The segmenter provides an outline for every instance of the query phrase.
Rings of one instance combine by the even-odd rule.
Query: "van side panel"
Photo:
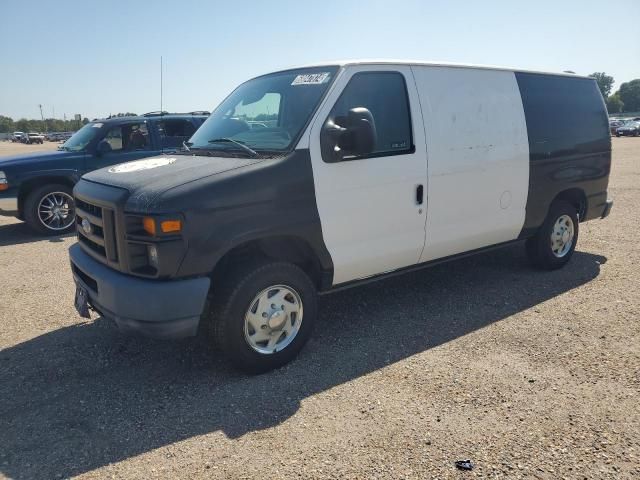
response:
[[[529,150],[526,124],[519,89],[513,72],[506,71],[424,66],[414,66],[413,69],[421,101],[427,139],[428,171],[426,244],[421,258],[423,262],[517,239],[524,223],[529,181]]]
[[[530,156],[530,172],[525,223],[521,237],[531,236],[544,221],[551,203],[556,196],[565,190],[580,189],[587,200],[586,211],[580,220],[596,219],[602,214],[607,198],[607,189],[611,160],[611,143],[606,108],[595,80],[590,79],[529,73],[515,73],[521,95],[527,124]]]

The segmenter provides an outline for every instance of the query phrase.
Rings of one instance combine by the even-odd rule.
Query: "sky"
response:
[[[465,0],[309,1],[271,0],[267,1],[113,0],[108,2],[31,0],[27,4],[0,0],[0,116],[39,118],[42,103],[45,117],[68,118],[78,113],[91,119],[121,112],[143,113],[160,109],[160,56],[164,65],[164,111],[212,110],[238,84],[254,76],[292,66],[341,59],[371,58],[423,60],[496,65],[547,71],[571,70],[581,75],[603,70],[616,79],[616,90],[621,83],[640,77],[640,0],[617,0],[610,4],[602,0]]]

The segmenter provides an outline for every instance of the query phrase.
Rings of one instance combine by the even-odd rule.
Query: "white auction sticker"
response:
[[[326,83],[328,81],[330,76],[330,72],[322,72],[318,73],[308,74],[303,74],[296,76],[291,85],[313,85]]]
[[[175,162],[177,158],[169,158],[160,157],[156,158],[153,158],[129,162],[112,167],[108,171],[111,173],[127,173],[155,168],[171,164]]]

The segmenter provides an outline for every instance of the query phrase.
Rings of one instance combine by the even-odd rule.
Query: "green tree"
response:
[[[629,112],[635,112],[640,111],[640,79],[635,79],[631,81],[624,83],[621,85],[618,93],[621,100],[624,104],[624,111]]]
[[[6,116],[0,115],[0,133],[9,133],[14,131],[14,122],[12,118]]]
[[[608,98],[613,86],[614,82],[614,78],[608,75],[604,72],[595,72],[588,76],[595,79],[602,94],[603,98]]]
[[[29,130],[29,120],[23,118],[15,122],[15,130],[18,131],[22,131],[24,132]]]
[[[608,97],[606,101],[607,109],[610,114],[623,112],[624,104],[620,98],[617,91],[615,94]]]

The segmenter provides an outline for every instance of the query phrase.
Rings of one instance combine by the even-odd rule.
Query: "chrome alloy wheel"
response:
[[[262,354],[272,354],[284,349],[294,340],[300,329],[303,318],[303,305],[300,295],[291,287],[283,285],[276,285],[268,288],[259,293],[252,301],[245,315],[244,330],[246,343],[255,351]]]
[[[574,238],[574,226],[573,219],[568,215],[561,215],[556,221],[553,227],[550,240],[552,252],[555,257],[560,258],[564,257],[570,250],[573,244]]]
[[[74,206],[73,199],[68,193],[57,191],[46,194],[39,202],[37,211],[40,222],[48,229],[56,231],[67,229],[75,221]]]

